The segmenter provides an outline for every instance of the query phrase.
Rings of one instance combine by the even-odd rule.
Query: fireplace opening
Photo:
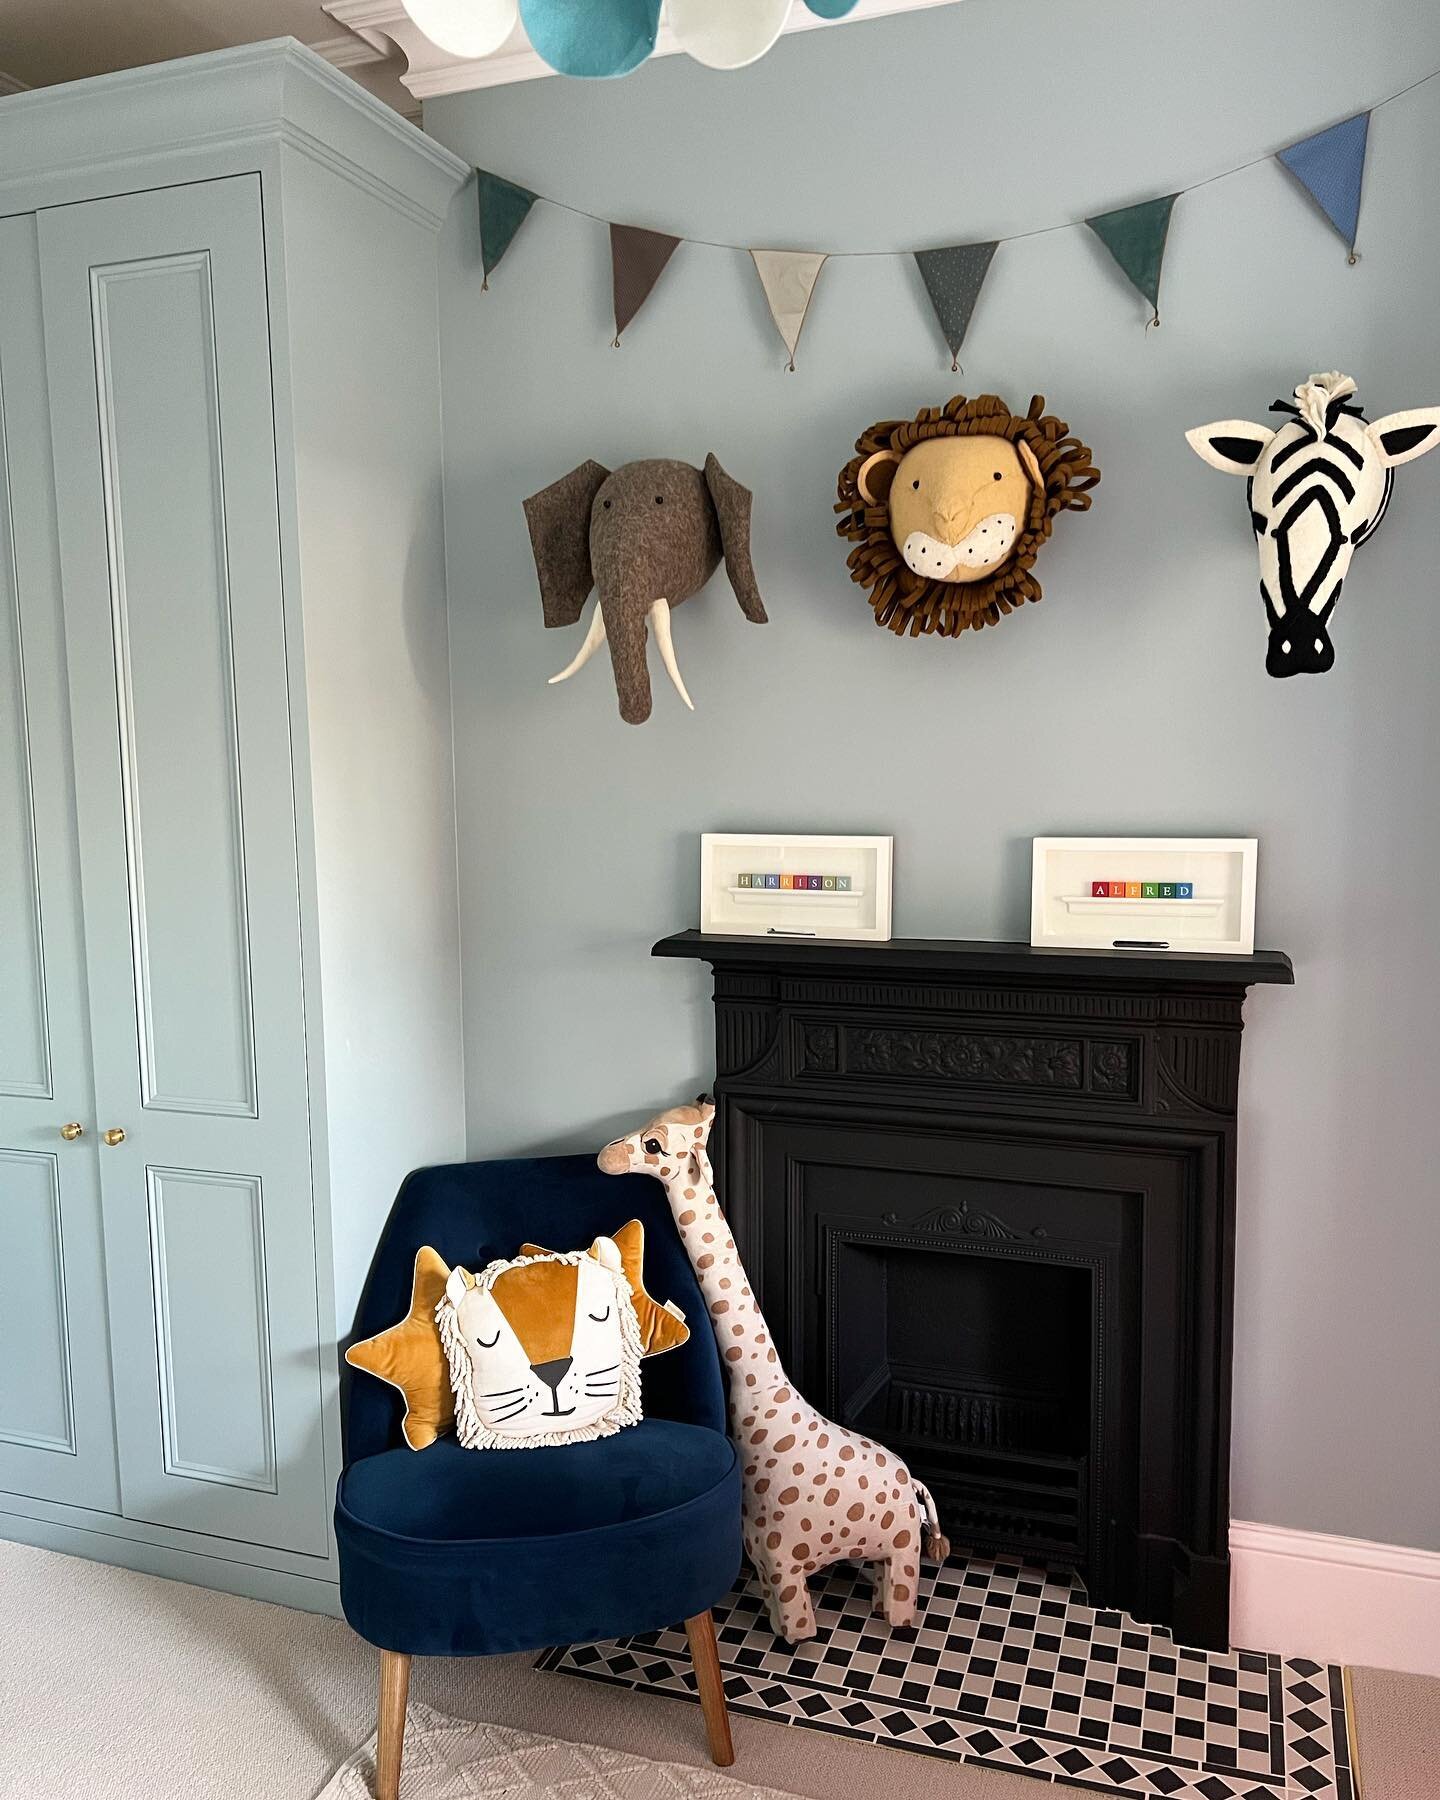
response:
[[[852,1241],[842,1246],[836,1267],[835,1316],[844,1322],[834,1341],[835,1415],[845,1424],[894,1447],[934,1493],[947,1529],[976,1544],[1000,1550],[1077,1557],[1087,1540],[1088,1457],[1092,1430],[1092,1291],[1090,1270],[974,1248],[896,1246]]]

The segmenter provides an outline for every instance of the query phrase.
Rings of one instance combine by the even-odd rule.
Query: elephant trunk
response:
[[[646,656],[646,615],[639,607],[625,606],[616,608],[606,627],[622,719],[631,724],[641,724],[647,720],[651,711],[651,691]]]

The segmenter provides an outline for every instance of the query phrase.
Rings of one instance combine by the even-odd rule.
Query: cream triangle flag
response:
[[[789,369],[795,369],[795,351],[819,275],[827,258],[826,253],[752,249],[751,253],[773,318],[789,354]]]

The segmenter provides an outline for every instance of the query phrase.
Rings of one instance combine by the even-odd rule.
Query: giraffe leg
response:
[[[880,1565],[876,1593],[876,1610],[881,1612],[892,1627],[905,1628],[914,1625],[918,1611],[919,1556],[914,1548],[892,1553],[890,1558]]]
[[[771,1604],[771,1618],[778,1635],[793,1644],[812,1638],[816,1635],[816,1625],[812,1603],[805,1574],[799,1570],[785,1570],[776,1572]]]

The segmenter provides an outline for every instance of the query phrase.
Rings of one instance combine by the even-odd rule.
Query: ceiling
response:
[[[418,116],[423,97],[552,74],[532,49],[520,25],[494,55],[478,60],[459,59],[442,51],[418,32],[400,0],[223,0],[0,0],[0,94],[287,35],[307,44],[405,115]],[[852,9],[842,21],[826,20],[795,0],[784,25],[787,32],[830,27],[957,0],[852,0]],[[667,22],[662,21],[655,54],[674,54],[682,46]]]
[[[318,0],[99,0],[0,0],[0,70],[6,78],[0,90],[46,85],[289,34],[310,45],[404,112],[418,112],[418,104],[399,82],[405,59],[397,55],[383,56],[325,15]]]

